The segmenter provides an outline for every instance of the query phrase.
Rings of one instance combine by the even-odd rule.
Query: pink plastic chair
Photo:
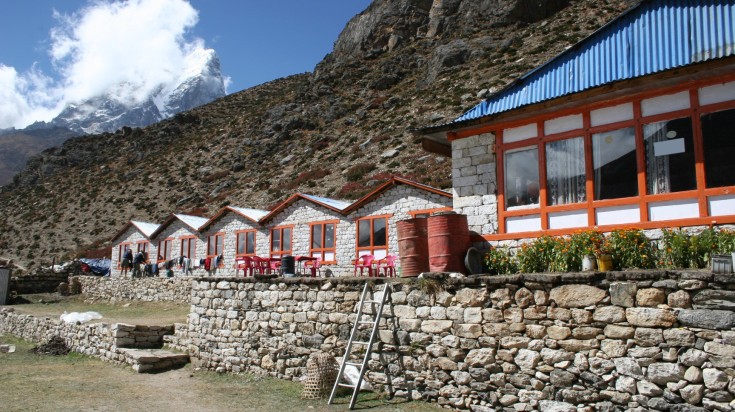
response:
[[[382,268],[385,277],[396,277],[395,263],[398,256],[394,255],[388,255],[380,261],[378,266],[375,273],[379,276]]]
[[[241,257],[237,257],[235,260],[236,276],[241,269],[243,272],[243,276],[246,277],[249,275],[252,276],[254,275],[255,269],[252,258],[247,256],[243,256]]]
[[[374,255],[363,255],[357,259],[356,258],[354,270],[354,275],[357,276],[357,269],[360,268],[360,276],[363,276],[363,269],[368,269],[368,276],[371,277],[373,276],[373,270],[372,263],[373,265]]]
[[[304,263],[304,267],[305,269],[309,269],[311,273],[311,277],[316,277],[318,272],[320,276],[321,275],[320,271],[321,263],[321,259],[322,258],[318,257],[313,260],[306,260]]]

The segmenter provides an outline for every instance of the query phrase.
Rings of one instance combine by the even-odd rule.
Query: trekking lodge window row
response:
[[[310,256],[320,258],[323,263],[336,263],[336,229],[338,221],[331,221],[329,222],[320,222],[310,224]]]
[[[641,228],[661,227],[664,220],[688,219],[695,224],[710,224],[713,216],[732,215],[735,197],[730,196],[735,182],[735,81],[629,101],[612,106],[575,113],[500,130],[497,134],[499,233],[529,233],[548,230],[563,232],[576,227],[634,224]]]
[[[368,254],[375,256],[376,259],[383,259],[388,253],[388,218],[391,216],[386,215],[382,216],[374,216],[362,218],[357,221],[357,257]]]

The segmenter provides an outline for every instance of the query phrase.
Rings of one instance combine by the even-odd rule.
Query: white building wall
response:
[[[206,258],[206,237],[193,230],[182,222],[177,220],[167,227],[151,241],[152,250],[149,254],[149,259],[152,263],[156,263],[157,257],[157,250],[158,242],[170,238],[172,239],[172,245],[171,258],[177,260],[181,255],[181,239],[188,236],[196,236],[197,240],[196,247],[196,254],[195,261],[197,266],[200,259]],[[191,275],[196,276],[203,276],[208,274],[203,268],[197,268],[192,271]],[[175,264],[172,269],[175,276],[184,276],[183,270]],[[166,269],[159,269],[159,276],[166,276]]]
[[[457,140],[452,142],[452,174],[454,202],[453,207],[456,212],[467,215],[469,230],[483,235],[497,233],[498,228],[496,156],[495,151],[495,134],[487,133]]]

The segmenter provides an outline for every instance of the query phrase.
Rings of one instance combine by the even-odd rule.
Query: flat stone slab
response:
[[[118,348],[118,352],[124,355],[135,371],[140,373],[145,372],[159,371],[172,369],[188,363],[190,359],[188,354],[178,353],[160,349],[144,349]]]

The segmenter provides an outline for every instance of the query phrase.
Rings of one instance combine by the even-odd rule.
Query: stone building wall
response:
[[[400,280],[393,294],[394,313],[397,317],[395,335],[385,323],[369,365],[368,380],[380,387],[388,382],[387,372],[399,396],[429,399],[447,407],[487,411],[513,406],[514,410],[706,410],[730,410],[735,388],[735,276],[698,272],[647,271],[586,274],[519,275],[445,280],[438,289],[432,280]],[[341,357],[351,330],[362,279],[283,279],[265,283],[250,279],[197,279],[193,282],[192,309],[187,328],[177,328],[172,344],[186,349],[201,367],[223,371],[261,373],[294,380],[303,376],[308,355],[322,350]]]
[[[188,304],[191,296],[191,278],[176,277],[170,278],[110,278],[90,276],[77,276],[72,280],[78,280],[81,284],[82,294],[86,297],[105,301],[116,300],[157,301],[166,301],[179,302]]]
[[[172,239],[172,248],[171,255],[172,259],[178,259],[181,255],[181,239],[185,237],[196,236],[196,255],[195,257],[196,265],[190,274],[185,275],[182,269],[177,264],[173,269],[174,277],[187,276],[202,276],[207,274],[203,267],[198,264],[200,259],[206,258],[207,246],[206,242],[207,238],[202,234],[195,231],[179,220],[175,220],[159,234],[156,237],[151,243],[151,252],[149,252],[151,263],[156,263],[158,249],[158,242],[167,239]],[[159,273],[160,276],[165,276],[165,270]]]
[[[453,208],[458,213],[467,214],[469,230],[482,235],[497,233],[498,227],[497,200],[497,182],[495,144],[495,136],[491,133],[487,133],[457,140],[452,142],[452,154]]]

